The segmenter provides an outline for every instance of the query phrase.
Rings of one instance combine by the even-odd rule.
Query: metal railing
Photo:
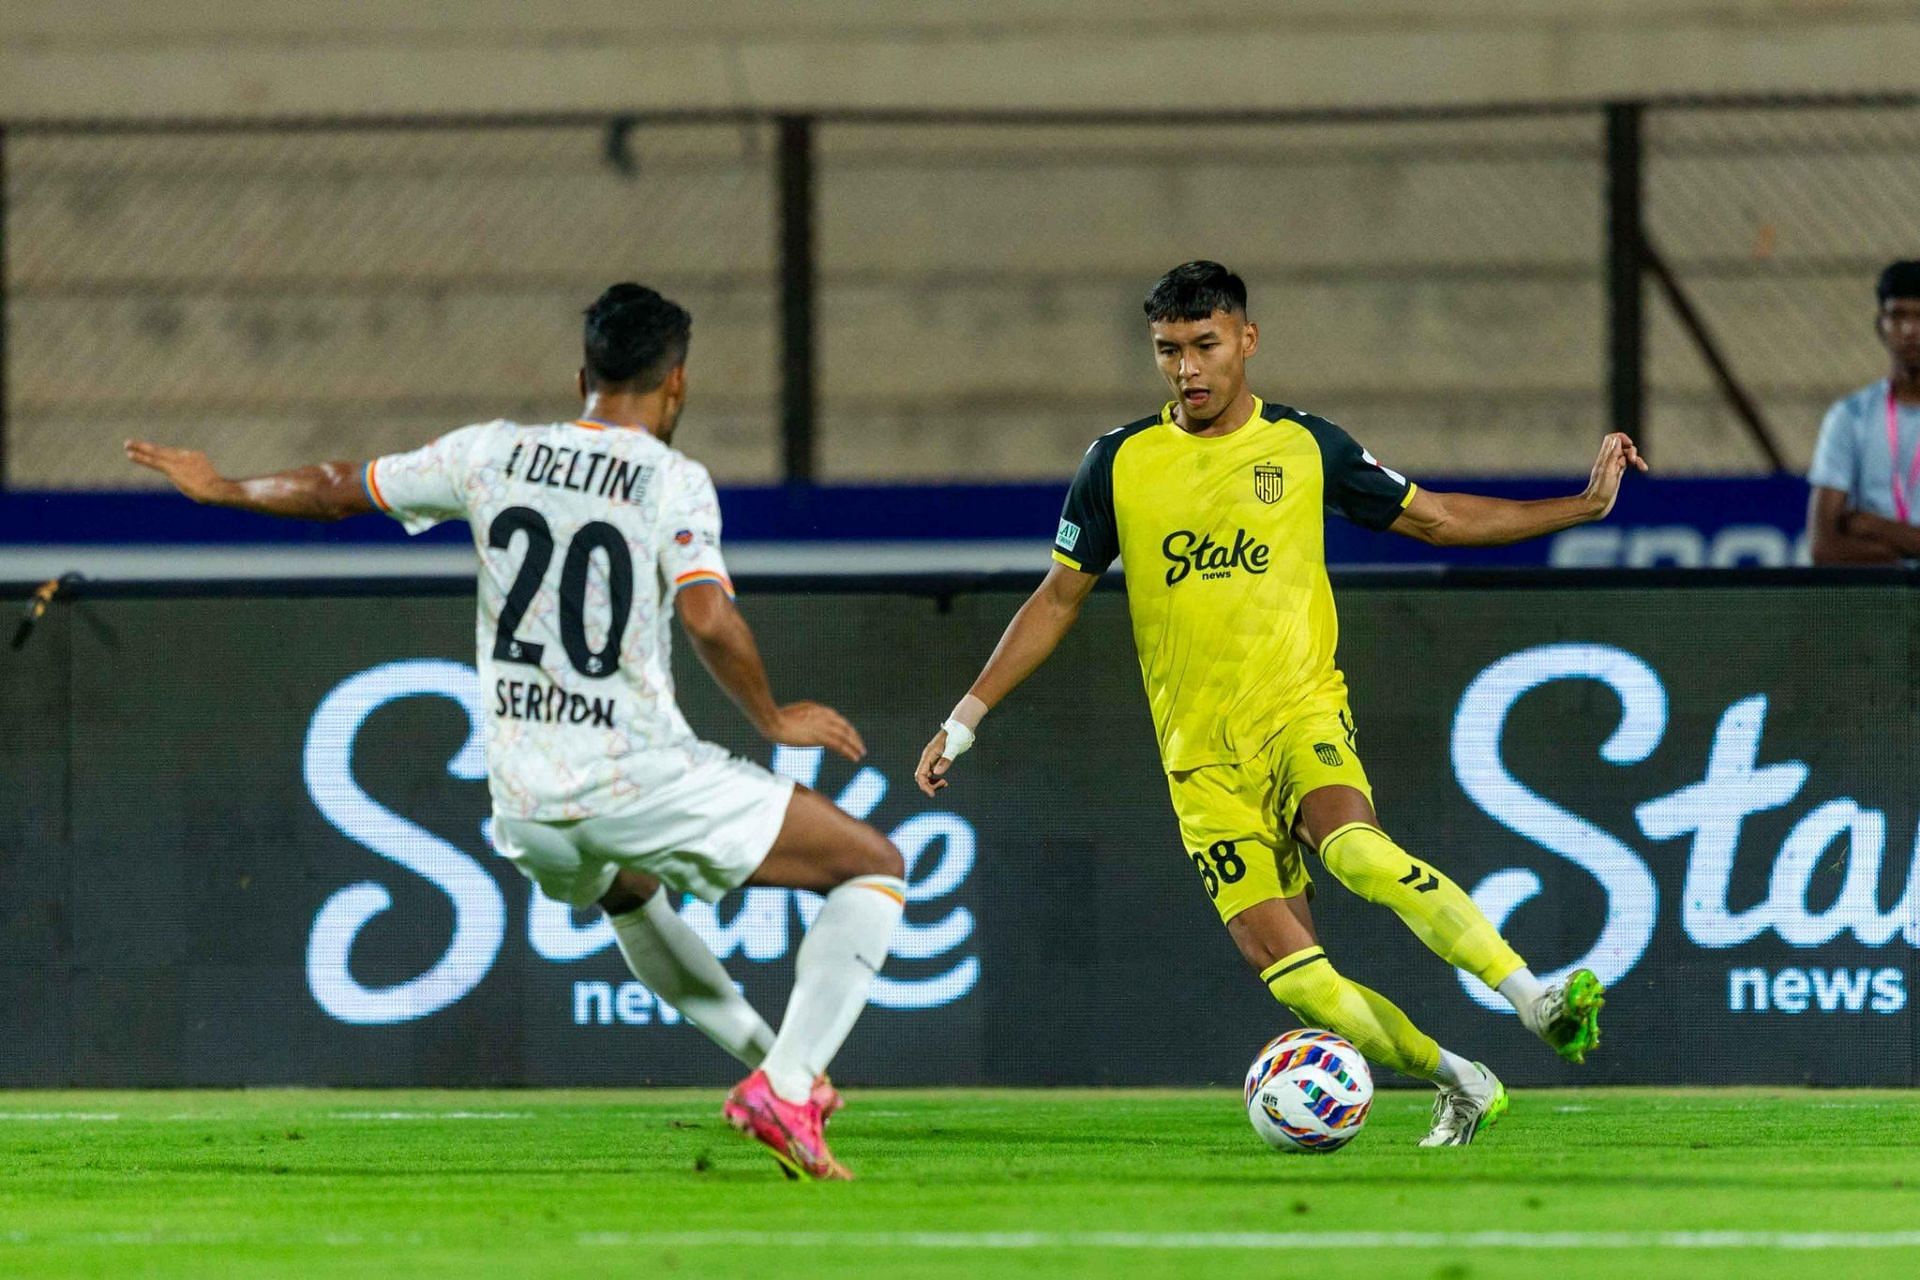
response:
[[[1618,426],[1693,469],[1781,470],[1805,458],[1818,407],[1871,372],[1871,275],[1887,259],[1912,254],[1910,205],[1920,94],[1871,97],[1760,97],[1274,112],[681,112],[244,120],[0,122],[0,483],[32,488],[101,484],[94,445],[155,422],[217,432],[235,465],[274,465],[336,443],[345,453],[399,447],[462,419],[566,411],[555,362],[572,361],[573,313],[608,279],[643,274],[694,309],[703,419],[721,478],[795,481],[1061,474],[1093,432],[1132,416],[1157,393],[1145,355],[1112,339],[1155,274],[1183,256],[1219,256],[1247,273],[1269,341],[1282,345],[1289,398],[1378,426],[1400,458],[1430,447],[1451,472],[1548,470],[1540,436]]]

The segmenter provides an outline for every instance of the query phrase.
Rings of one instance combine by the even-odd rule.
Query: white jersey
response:
[[[551,822],[618,815],[642,809],[652,793],[698,766],[727,758],[724,749],[697,740],[676,704],[670,661],[671,602],[681,589],[704,583],[734,592],[720,552],[721,513],[707,469],[647,433],[581,421],[530,426],[497,421],[458,429],[415,451],[369,461],[363,478],[372,501],[417,534],[448,518],[469,520],[480,559],[476,642],[478,672],[489,715],[487,762],[495,811],[507,817]]]

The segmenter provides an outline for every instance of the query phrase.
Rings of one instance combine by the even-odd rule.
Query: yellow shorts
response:
[[[1313,708],[1286,723],[1253,757],[1237,763],[1211,765],[1167,774],[1171,795],[1187,856],[1224,922],[1259,902],[1311,892],[1310,877],[1293,829],[1302,797],[1319,788],[1336,785],[1354,787],[1372,800],[1371,786],[1355,750],[1355,727],[1344,700]]]

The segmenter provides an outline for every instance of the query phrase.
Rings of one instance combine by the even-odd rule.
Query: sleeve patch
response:
[[[1067,490],[1054,542],[1054,558],[1078,571],[1096,574],[1103,572],[1118,555],[1119,547],[1112,492],[1114,457],[1127,437],[1126,430],[1101,437],[1084,456]]]

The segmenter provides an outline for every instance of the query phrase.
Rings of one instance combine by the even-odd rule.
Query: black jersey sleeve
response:
[[[1320,448],[1324,474],[1324,504],[1327,509],[1362,527],[1382,531],[1392,525],[1412,499],[1416,486],[1404,476],[1384,466],[1336,424],[1314,415],[1302,415],[1300,419],[1314,437]]]
[[[1120,552],[1113,500],[1113,464],[1120,432],[1096,439],[1083,458],[1066,497],[1053,548],[1054,558],[1071,568],[1092,574],[1103,574]]]

